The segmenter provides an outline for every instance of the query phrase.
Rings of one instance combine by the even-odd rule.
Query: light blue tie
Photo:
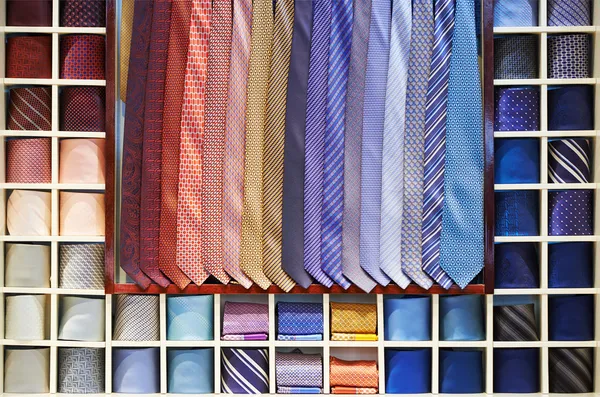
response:
[[[443,211],[440,256],[440,265],[460,287],[464,288],[483,268],[483,190],[484,154],[480,73],[478,65],[474,8],[474,0],[457,0],[456,9],[455,29],[449,76],[446,152],[445,199]]]
[[[439,304],[440,330],[440,340],[447,341],[476,341],[485,339],[483,306],[482,297],[479,295],[455,295],[453,296],[441,296]]]
[[[385,340],[398,341],[407,341],[412,340],[420,341],[431,340],[431,296],[404,296],[397,298],[384,298],[384,315],[385,321],[384,328]]]
[[[187,349],[167,348],[168,372],[168,393],[203,394],[214,393],[214,348],[192,349]]]
[[[411,0],[395,0],[393,4],[389,62],[385,109],[385,115],[383,137],[382,170],[381,233],[381,268],[399,287],[406,288],[410,283],[410,279],[402,272],[401,256],[404,180],[403,175],[406,96],[412,21]]]
[[[214,310],[213,295],[201,295],[197,296],[167,296],[167,340],[213,340],[214,336],[213,325],[214,318],[213,314]]]
[[[538,18],[539,0],[494,0],[494,27],[521,27],[538,26]],[[562,2],[566,2],[568,0],[559,0]]]
[[[384,286],[388,285],[390,280],[380,269],[381,192],[382,176],[382,159],[386,88],[389,63],[391,16],[391,2],[387,0],[373,0],[371,8],[371,16],[367,60],[362,139],[361,199],[360,250],[360,265],[375,281]]]

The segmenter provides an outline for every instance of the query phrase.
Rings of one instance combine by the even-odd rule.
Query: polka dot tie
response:
[[[536,131],[540,128],[539,124],[540,108],[539,90],[531,88],[497,88],[495,95],[495,131]]]
[[[589,190],[570,190],[568,191],[552,191],[548,193],[549,223],[548,235],[553,236],[578,235],[593,235],[593,191]]]

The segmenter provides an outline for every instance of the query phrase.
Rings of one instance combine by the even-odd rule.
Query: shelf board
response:
[[[103,139],[107,137],[105,132],[88,132],[66,131],[35,131],[13,130],[0,130],[0,136],[11,137],[33,137],[37,138],[42,137],[74,138],[99,138]]]
[[[558,138],[581,137],[594,137],[598,136],[598,131],[594,130],[584,130],[580,131],[494,131],[494,138],[528,138],[534,137],[542,138],[540,137]]]
[[[530,27],[493,27],[493,34],[530,34],[553,33],[593,33],[597,30],[595,26],[562,26],[558,27],[544,26],[546,27],[538,26],[534,26]]]
[[[5,235],[0,237],[0,241],[9,242],[79,242],[100,243],[105,242],[105,236],[17,236]]]
[[[593,183],[563,183],[565,184],[557,183],[524,183],[522,184],[495,184],[493,188],[497,191],[508,190],[540,190],[544,189],[549,190],[556,190],[591,189],[597,189],[599,184]]]
[[[42,288],[20,287],[3,287],[1,291],[5,294],[50,294],[67,295],[90,296],[105,296],[104,290],[84,289],[74,289],[52,288]]]
[[[0,189],[25,189],[32,190],[30,189],[41,190],[86,190],[101,191],[105,190],[105,184],[75,184],[67,183],[69,184],[61,183],[34,183],[30,184],[24,183],[0,183]]]
[[[49,86],[53,85],[60,86],[106,86],[106,80],[88,80],[80,79],[82,80],[72,79],[36,79],[14,78],[4,78],[2,83],[6,86],[17,85],[40,85]]]
[[[592,85],[596,83],[596,79],[594,78],[563,79],[543,79],[540,78],[536,79],[498,79],[494,80],[494,86],[513,86],[528,85],[532,86],[551,85]]]
[[[600,236],[588,235],[584,236],[496,236],[494,241],[498,243],[513,242],[594,242],[598,241]]]
[[[63,34],[95,34],[106,35],[106,28],[102,27],[44,27],[34,26],[30,27],[18,26],[7,26],[5,27],[0,27],[0,31],[8,34],[15,33],[43,33],[50,34],[54,33]]]

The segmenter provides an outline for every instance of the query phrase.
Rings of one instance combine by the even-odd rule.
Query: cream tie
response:
[[[46,192],[23,190],[14,190],[10,196],[7,203],[7,229],[10,235],[17,236],[47,236],[51,235],[51,192]]]
[[[46,303],[46,295],[18,295],[6,297],[5,339],[24,340],[44,340],[46,337],[45,327],[46,321],[45,315]]]
[[[60,319],[58,339],[63,340],[87,341],[98,342],[104,341],[105,325],[105,299],[70,296],[64,296],[60,302]]]
[[[5,286],[10,287],[31,287],[46,288],[50,287],[50,254],[51,250],[49,245],[42,245],[7,243],[6,245],[5,268]]]
[[[60,141],[60,152],[59,183],[100,184],[105,184],[105,146],[104,139],[65,139]]]
[[[103,236],[105,233],[105,215],[104,194],[98,193],[77,193],[60,191],[60,236]]]
[[[5,352],[4,373],[4,393],[49,393],[49,369],[50,348],[17,349],[13,348],[6,348]]]

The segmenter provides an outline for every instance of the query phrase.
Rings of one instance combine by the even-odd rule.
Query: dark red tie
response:
[[[64,87],[60,96],[60,106],[61,112],[60,127],[60,131],[105,132],[105,87]]]
[[[6,183],[51,183],[51,138],[27,138],[25,139],[9,139],[6,143],[7,168],[6,175]]]
[[[52,77],[52,37],[49,35],[34,35],[32,36],[23,36],[9,37],[6,42],[6,78],[19,78],[48,79]]]
[[[6,0],[6,26],[52,26],[52,0]]]
[[[30,88],[14,88],[10,90],[8,112],[7,128],[10,130],[43,131],[49,131],[52,129],[51,120],[51,87],[32,87]]]
[[[106,26],[106,5],[105,0],[63,0],[63,6],[61,18],[61,26],[66,27],[102,27]]]
[[[60,54],[60,79],[84,79],[101,80],[105,79],[105,40],[104,36],[96,35],[69,35],[61,37]]]

